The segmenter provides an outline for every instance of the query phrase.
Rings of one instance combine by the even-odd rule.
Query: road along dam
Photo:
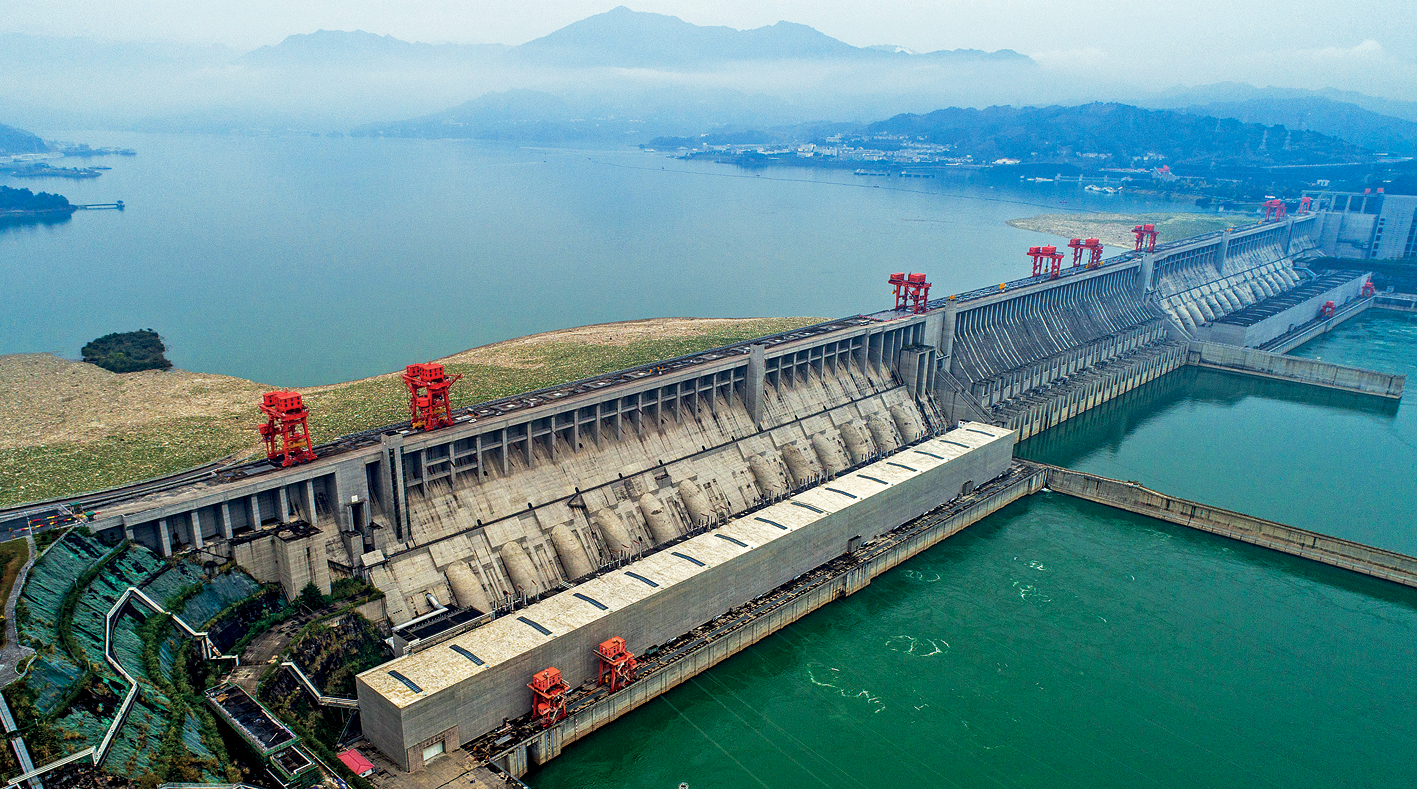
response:
[[[393,660],[357,676],[357,701],[365,737],[403,771],[417,771],[429,760],[461,746],[515,774],[558,753],[561,746],[823,604],[865,586],[872,577],[1046,483],[1048,472],[1012,462],[1013,444],[1184,365],[1198,364],[1391,398],[1402,396],[1403,378],[1291,359],[1255,348],[1367,308],[1366,272],[1312,272],[1301,261],[1315,253],[1323,216],[1305,215],[1205,236],[896,310],[860,315],[458,410],[451,425],[427,432],[402,424],[345,437],[289,469],[254,463],[224,469],[202,482],[183,481],[103,506],[90,525],[104,539],[131,539],[165,555],[193,549],[237,561],[260,581],[279,583],[290,598],[310,583],[327,593],[334,578],[362,576],[385,593],[361,611],[385,630]],[[639,655],[640,676],[623,687],[602,681],[628,667],[627,654]],[[1261,316],[1238,334],[1223,321],[1236,314]]]

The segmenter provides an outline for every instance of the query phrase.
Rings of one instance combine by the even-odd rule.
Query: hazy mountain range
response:
[[[750,30],[693,25],[674,17],[616,8],[518,46],[414,43],[361,31],[324,31],[290,36],[278,44],[239,54],[223,47],[100,42],[10,34],[0,36],[0,118],[26,126],[51,129],[109,127],[218,132],[257,129],[335,130],[432,114],[489,93],[531,89],[577,102],[580,96],[599,96],[619,107],[663,117],[687,95],[722,98],[728,118],[764,103],[791,107],[791,113],[771,120],[802,120],[851,112],[861,120],[910,106],[1012,99],[1009,86],[1026,86],[1038,65],[1018,52],[962,50],[916,54],[897,46],[855,47],[803,25],[785,22]]]
[[[993,107],[984,109],[950,108],[923,114],[904,114],[865,126],[863,134],[908,136],[920,141],[949,146],[982,162],[1004,157],[1024,160],[1068,160],[1085,156],[1117,166],[1132,166],[1134,161],[1155,154],[1175,169],[1192,170],[1214,166],[1261,166],[1345,163],[1367,158],[1361,147],[1342,139],[1314,131],[1276,130],[1272,125],[1163,110],[1153,110],[1117,103],[1093,103],[1079,106],[1031,108]]]
[[[49,148],[41,138],[27,131],[6,125],[0,123],[0,155],[47,152]]]
[[[1262,89],[1232,82],[1146,94],[1120,85],[1095,85],[1049,71],[1019,52],[963,49],[918,54],[894,45],[855,47],[809,27],[785,21],[750,30],[695,25],[671,16],[620,9],[589,17],[523,45],[415,43],[361,31],[316,31],[243,53],[224,48],[0,34],[0,121],[42,130],[101,128],[202,132],[343,131],[404,136],[643,142],[655,136],[718,133],[819,122],[865,124],[898,114],[956,107],[1079,105],[1095,101],[1116,101],[1332,134],[1365,148],[1411,153],[1417,140],[1417,104],[1344,92]]]
[[[803,60],[807,61],[916,62],[984,61],[1036,65],[1030,58],[1008,49],[992,52],[964,49],[917,54],[894,46],[854,47],[807,26],[784,21],[747,31],[721,26],[698,26],[667,15],[634,11],[622,6],[571,24],[548,35],[515,47],[498,44],[465,45],[412,43],[361,31],[317,31],[311,34],[289,36],[278,45],[263,47],[236,59],[241,63],[270,67],[300,67],[354,63],[376,65],[503,61],[519,65],[559,68],[692,68],[744,61]]]

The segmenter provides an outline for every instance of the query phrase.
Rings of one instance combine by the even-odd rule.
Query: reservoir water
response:
[[[1046,492],[1017,503],[876,580],[866,590],[817,612],[576,745],[526,780],[537,789],[608,787],[925,787],[1323,787],[1409,785],[1417,778],[1411,743],[1416,739],[1417,592],[1348,572]],[[1162,490],[1410,553],[1417,552],[1413,479],[1417,477],[1417,423],[1411,407],[1213,372],[1182,370],[1021,445],[1019,454],[1152,485]],[[1295,352],[1339,363],[1417,375],[1417,319],[1375,310]]]
[[[848,171],[797,168],[754,171],[639,152],[536,149],[468,141],[221,137],[92,132],[63,134],[91,144],[133,147],[139,155],[93,160],[114,169],[90,181],[3,179],[0,183],[61,192],[77,203],[127,202],[126,211],[81,212],[64,224],[0,230],[0,275],[8,291],[0,316],[0,353],[52,351],[75,359],[82,344],[105,333],[150,327],[164,335],[176,366],[284,385],[314,385],[381,373],[481,344],[568,326],[657,316],[843,316],[881,308],[889,302],[888,274],[903,268],[929,272],[937,293],[950,293],[1016,278],[1028,272],[1027,246],[1057,240],[1007,226],[1006,219],[1084,208],[1107,210],[1185,210],[1185,205],[1087,193],[1070,184],[1029,184],[998,190],[954,180],[861,178]]]

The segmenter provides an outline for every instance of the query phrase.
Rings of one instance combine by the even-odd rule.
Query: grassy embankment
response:
[[[1158,243],[1165,243],[1228,228],[1254,224],[1254,216],[1170,212],[1166,213],[1131,214],[1096,213],[1085,214],[1043,214],[1027,218],[1010,220],[1006,223],[1017,228],[1054,235],[1063,239],[1080,238],[1098,238],[1108,247],[1134,248],[1135,238],[1131,231],[1138,224],[1154,224],[1158,232]],[[1109,250],[1108,255],[1114,254],[1116,250]]]
[[[46,355],[0,356],[0,390],[9,404],[0,417],[0,465],[0,506],[58,497],[167,474],[231,455],[253,455],[259,447],[254,427],[261,420],[255,406],[260,392],[272,387],[241,379],[174,371],[118,375]],[[553,332],[477,348],[442,360],[450,371],[465,375],[453,389],[453,405],[462,406],[808,325],[818,318],[774,318],[731,320],[660,319]],[[396,373],[368,379],[301,390],[311,411],[310,427],[316,442],[408,419],[407,392]],[[65,389],[51,393],[38,388],[41,382],[63,380]]]
[[[20,570],[28,560],[29,552],[28,545],[25,539],[21,538],[0,543],[0,592],[0,604],[9,599],[12,590]],[[6,633],[4,617],[0,614],[0,647],[5,645]]]

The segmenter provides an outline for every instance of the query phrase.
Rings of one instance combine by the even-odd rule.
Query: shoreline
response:
[[[1107,246],[1131,249],[1136,241],[1131,231],[1134,225],[1150,223],[1155,225],[1163,242],[1191,237],[1218,230],[1252,223],[1255,217],[1192,212],[1114,213],[1093,212],[1074,214],[1047,213],[1005,221],[1011,227],[1054,236],[1061,239],[1082,238],[1098,238]]]

